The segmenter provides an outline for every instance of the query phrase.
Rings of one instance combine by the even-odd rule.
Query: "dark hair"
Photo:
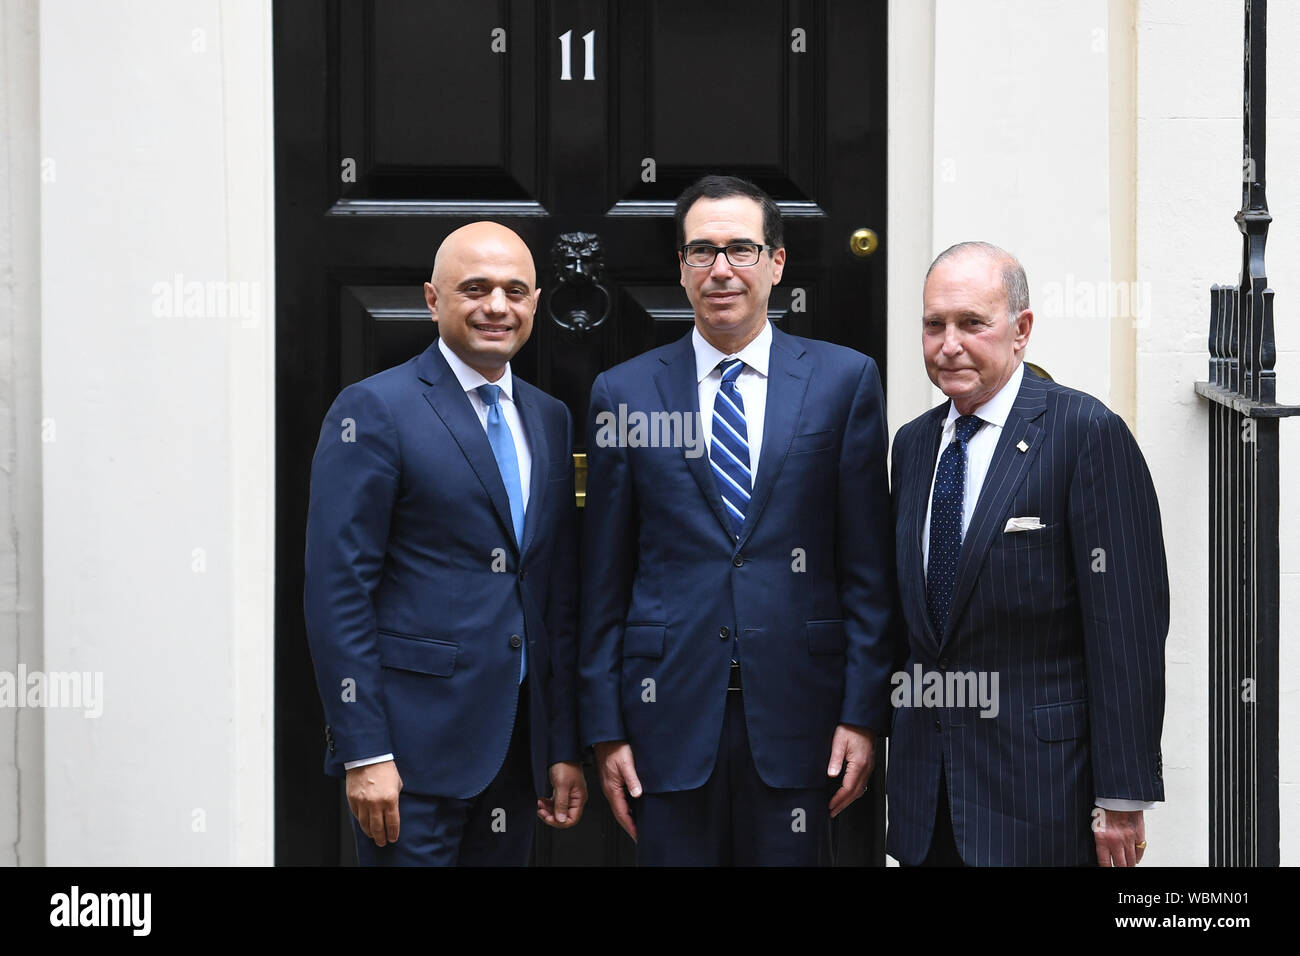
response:
[[[924,279],[928,280],[933,270],[943,262],[971,253],[981,253],[1002,264],[1002,281],[1008,309],[1008,317],[1013,323],[1020,313],[1030,307],[1027,279],[1023,267],[1017,258],[1005,250],[991,243],[980,241],[964,241],[950,246],[938,255],[927,270]]]
[[[751,182],[734,176],[708,175],[699,179],[685,190],[677,200],[674,214],[677,244],[679,248],[686,242],[684,223],[687,212],[699,199],[720,199],[741,196],[754,200],[761,208],[763,215],[763,243],[776,249],[784,246],[782,214],[779,207],[768,194]]]

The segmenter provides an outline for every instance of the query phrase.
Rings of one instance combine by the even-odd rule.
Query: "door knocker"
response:
[[[599,235],[585,232],[571,232],[557,235],[551,250],[555,286],[548,299],[548,309],[551,319],[563,329],[580,337],[600,326],[607,318],[611,305],[611,295],[602,283],[604,276],[604,253]]]

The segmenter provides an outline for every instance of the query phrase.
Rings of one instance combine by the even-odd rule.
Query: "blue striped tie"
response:
[[[743,400],[736,383],[744,364],[738,358],[721,361],[718,366],[722,371],[722,382],[714,403],[710,455],[710,460],[721,495],[724,508],[731,520],[734,537],[739,537],[751,495],[752,483],[749,446]]]
[[[926,579],[928,612],[936,634],[942,639],[947,625],[955,583],[957,565],[962,543],[962,532],[966,455],[966,445],[984,422],[971,414],[956,419],[954,438],[943,451],[937,468],[931,506],[930,536]]]
[[[494,384],[483,384],[476,389],[488,410],[486,430],[509,500],[514,533],[518,544],[522,547],[522,535],[524,528],[524,510],[521,479],[516,448],[511,430],[505,419],[500,402],[501,387]],[[520,684],[527,673],[526,644],[521,648]]]

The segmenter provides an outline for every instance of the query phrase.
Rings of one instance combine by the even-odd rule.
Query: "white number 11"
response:
[[[571,50],[572,30],[568,30],[559,36],[561,48],[561,80],[567,81],[572,79],[571,70]],[[587,81],[595,81],[594,60],[594,46],[595,30],[583,34],[585,68],[583,79]]]

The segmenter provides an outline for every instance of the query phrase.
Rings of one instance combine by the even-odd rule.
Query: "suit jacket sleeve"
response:
[[[891,644],[892,652],[891,691],[893,674],[904,671],[910,652],[910,639],[902,605],[902,591],[897,558],[898,551],[897,532],[899,520],[902,475],[906,474],[905,461],[910,437],[908,427],[904,425],[895,436],[890,457],[890,491],[891,513],[890,522],[894,537],[894,598],[890,623]],[[891,706],[890,721],[891,727],[898,710]]]
[[[566,481],[562,483],[563,500],[557,505],[559,512],[554,557],[552,563],[548,596],[546,627],[549,640],[551,674],[549,685],[548,712],[551,716],[548,745],[548,764],[581,761],[581,750],[578,738],[578,711],[576,677],[577,633],[577,586],[578,582],[574,475],[572,464],[572,420],[566,406],[563,410],[565,437],[563,448],[568,467]]]
[[[619,698],[621,670],[623,629],[630,600],[638,537],[633,482],[626,449],[617,444],[602,448],[597,441],[597,416],[613,406],[604,374],[593,383],[588,429],[588,482],[585,511],[579,678],[581,737],[585,744],[626,739]]]
[[[385,401],[361,384],[346,388],[333,403],[323,423],[312,466],[306,542],[304,604],[308,637],[327,722],[332,727],[338,764],[393,751],[382,701],[374,594],[379,582],[387,549],[390,519],[399,485],[400,454],[395,423]]]
[[[886,735],[890,728],[889,684],[894,658],[891,619],[896,595],[894,537],[887,467],[888,438],[883,392],[876,364],[868,357],[858,382],[846,425],[839,468],[837,564],[847,640],[846,680],[840,722],[869,728]]]
[[[1103,410],[1092,417],[1073,475],[1069,502],[1069,520],[1084,636],[1089,698],[1091,757],[1096,797],[1136,800],[1163,800],[1160,743],[1164,708],[1164,647],[1169,621],[1169,588],[1158,503],[1149,472],[1138,447],[1121,418]]]

